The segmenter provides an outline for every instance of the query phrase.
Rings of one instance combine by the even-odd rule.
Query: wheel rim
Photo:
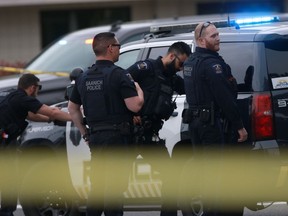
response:
[[[68,216],[70,211],[69,204],[66,202],[62,192],[58,190],[50,190],[46,192],[43,192],[42,195],[42,203],[39,203],[38,208],[40,215],[41,216]]]
[[[194,197],[193,199],[192,197],[189,203],[189,206],[193,214],[193,215],[198,216],[202,216],[204,212],[203,203],[201,197]]]

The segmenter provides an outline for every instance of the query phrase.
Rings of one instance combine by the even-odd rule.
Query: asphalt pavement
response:
[[[243,216],[287,216],[288,214],[288,208],[287,203],[283,203],[277,203],[272,205],[265,209],[257,211],[257,212],[252,211],[246,208],[245,207]],[[124,213],[124,216],[159,216],[161,212],[157,211],[129,211],[128,213],[128,211]],[[15,212],[15,216],[24,216],[23,212],[22,211],[21,206],[18,206],[18,209],[16,213]],[[182,216],[181,212],[179,210],[177,216]]]

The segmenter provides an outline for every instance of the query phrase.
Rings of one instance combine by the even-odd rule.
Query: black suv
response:
[[[219,29],[221,42],[220,53],[230,66],[238,84],[238,102],[244,123],[249,135],[248,141],[244,144],[246,149],[252,150],[252,159],[260,152],[261,157],[256,158],[262,161],[251,161],[253,166],[243,167],[250,172],[242,172],[239,168],[243,168],[242,164],[246,165],[251,154],[241,155],[240,165],[229,169],[235,172],[238,179],[230,178],[234,182],[232,189],[240,188],[244,191],[230,191],[232,198],[243,195],[245,199],[243,204],[253,209],[261,208],[256,203],[262,201],[287,201],[287,196],[283,188],[287,187],[287,180],[285,154],[288,138],[287,132],[288,128],[287,118],[288,114],[287,104],[288,98],[288,75],[285,62],[288,58],[288,22],[285,15],[272,17],[269,21],[267,17],[261,19],[260,23],[255,20],[247,19],[235,21],[215,22]],[[89,150],[81,138],[78,130],[69,122],[66,127],[66,131],[61,127],[46,123],[31,123],[21,138],[23,149],[40,144],[48,149],[57,149],[61,145],[67,154],[60,158],[67,160],[72,184],[80,203],[86,199],[89,188],[89,163],[90,157]],[[184,96],[175,95],[177,108],[171,117],[164,124],[163,128],[160,132],[160,136],[166,140],[166,145],[172,158],[179,159],[179,169],[183,169],[183,175],[178,177],[182,182],[181,187],[186,199],[179,202],[179,206],[188,215],[202,215],[206,208],[201,201],[201,194],[194,194],[192,190],[195,183],[201,176],[190,158],[190,152],[181,150],[189,148],[189,138],[187,130],[187,125],[182,123],[181,113],[186,105]],[[153,32],[142,40],[127,44],[122,47],[118,65],[125,69],[137,60],[149,58],[155,58],[160,55],[164,55],[170,45],[177,41],[184,41],[189,44],[194,52],[193,30],[197,23],[184,25],[160,26],[152,28]],[[127,203],[126,208],[135,208],[135,203],[159,203],[161,182],[159,175],[143,158],[139,157],[133,165],[128,190],[124,193]],[[65,102],[57,105],[65,108],[68,104]],[[249,196],[250,191],[254,196],[250,200]],[[33,171],[27,174],[32,175]],[[272,162],[274,166],[270,166]]]

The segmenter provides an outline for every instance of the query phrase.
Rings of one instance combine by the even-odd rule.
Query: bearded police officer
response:
[[[163,200],[161,212],[162,216],[166,215],[175,216],[177,215],[176,196],[176,192],[172,189],[176,189],[176,184],[175,180],[177,175],[176,173],[171,174],[171,170],[172,166],[169,154],[165,146],[165,142],[159,138],[159,131],[162,127],[163,121],[169,119],[176,107],[172,99],[173,94],[175,90],[179,94],[184,94],[184,82],[182,78],[175,73],[181,70],[184,62],[191,53],[191,49],[188,44],[181,42],[174,42],[169,48],[165,56],[155,59],[148,59],[143,61],[137,62],[127,69],[137,83],[138,82],[144,93],[144,104],[140,112],[134,118],[135,123],[139,126],[141,134],[136,134],[136,142],[138,142],[138,149],[137,153],[141,154],[148,162],[152,164],[153,168],[160,172],[162,183],[162,200]]]
[[[143,93],[139,85],[128,77],[123,69],[114,65],[114,62],[118,61],[120,45],[114,33],[108,32],[104,32],[96,35],[93,41],[93,50],[96,55],[96,63],[78,77],[69,102],[68,108],[74,122],[89,145],[91,153],[91,173],[90,177],[91,183],[91,189],[88,199],[86,216],[101,216],[103,211],[106,216],[119,216],[123,215],[123,193],[127,187],[130,168],[132,162],[129,158],[128,152],[131,148],[129,145],[131,141],[133,121],[133,112],[138,112],[141,108],[144,102]],[[82,105],[87,124],[89,129],[83,124],[83,116],[80,107]]]
[[[247,138],[247,133],[243,125],[236,102],[237,96],[237,85],[236,81],[232,75],[229,67],[218,53],[220,44],[219,33],[214,24],[209,22],[205,22],[198,25],[195,30],[195,40],[197,44],[196,50],[187,60],[184,64],[184,77],[186,96],[189,107],[183,114],[183,121],[189,123],[189,128],[191,135],[191,139],[194,149],[195,156],[208,157],[209,153],[219,150],[233,142],[244,142]],[[207,215],[223,215],[224,213],[219,210],[220,206],[214,206],[210,213],[206,212]],[[217,193],[215,193],[215,200],[217,200]],[[239,215],[242,215],[242,208]]]

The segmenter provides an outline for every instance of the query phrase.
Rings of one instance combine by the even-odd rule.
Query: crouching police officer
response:
[[[27,125],[26,118],[29,120],[41,122],[50,122],[54,120],[66,121],[70,121],[72,117],[67,113],[62,111],[57,108],[53,108],[41,103],[36,97],[41,87],[39,78],[32,74],[23,74],[18,81],[18,86],[17,90],[12,91],[3,98],[0,103],[0,155],[0,170],[1,176],[0,180],[1,200],[0,216],[11,216],[16,209],[17,205],[17,188],[19,180],[17,165],[17,156],[16,152],[18,146],[17,138],[25,129]]]
[[[141,154],[145,160],[152,164],[152,168],[160,172],[162,183],[162,197],[161,216],[177,216],[177,204],[176,200],[177,194],[177,183],[176,181],[178,176],[175,171],[171,176],[171,170],[177,171],[176,169],[172,169],[172,161],[165,145],[165,141],[159,138],[159,131],[162,127],[164,120],[168,120],[176,107],[176,103],[171,99],[175,90],[179,94],[184,94],[184,79],[175,73],[183,68],[183,62],[187,59],[191,52],[191,48],[184,42],[180,41],[172,44],[168,49],[168,51],[164,57],[160,56],[156,59],[147,59],[143,61],[137,62],[128,68],[127,70],[132,76],[135,81],[139,83],[144,92],[144,104],[140,112],[134,117],[134,121],[138,126],[139,131],[136,134],[136,141],[138,144],[137,154]]]
[[[183,111],[183,122],[189,123],[189,128],[191,135],[191,141],[194,148],[194,153],[196,157],[208,158],[211,159],[211,153],[228,147],[228,144],[242,142],[247,139],[247,133],[243,125],[236,102],[237,96],[237,84],[231,73],[230,68],[218,54],[220,41],[219,36],[219,32],[213,23],[207,22],[198,24],[195,30],[195,38],[197,45],[195,52],[190,56],[184,64],[184,81],[187,101],[189,105],[189,109]],[[216,205],[204,215],[224,215],[220,206]],[[224,136],[224,127],[223,122],[230,124],[229,129],[231,131],[226,131],[229,136]],[[236,210],[241,216],[243,212],[243,206]],[[214,201],[219,202],[216,192]],[[232,136],[233,133],[239,136]],[[218,155],[218,159],[223,156]],[[218,190],[218,195],[221,193]]]
[[[141,108],[144,102],[143,93],[139,85],[129,78],[122,68],[115,66],[114,62],[118,61],[120,45],[114,33],[108,32],[104,32],[96,35],[93,41],[93,50],[96,55],[96,63],[77,78],[68,106],[69,111],[75,124],[79,129],[84,139],[88,142],[91,153],[91,172],[90,176],[91,184],[91,189],[88,199],[86,216],[101,216],[103,211],[106,216],[123,216],[123,192],[127,189],[129,173],[133,159],[129,160],[129,156],[128,151],[132,148],[128,145],[131,143],[133,112],[138,112]],[[89,130],[83,123],[83,116],[80,107],[82,105]]]

